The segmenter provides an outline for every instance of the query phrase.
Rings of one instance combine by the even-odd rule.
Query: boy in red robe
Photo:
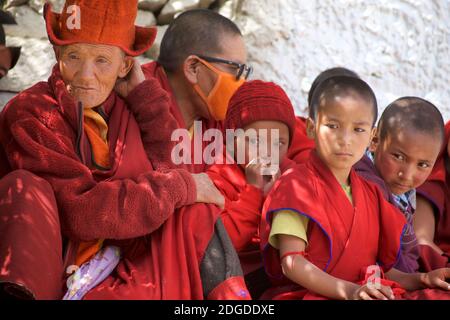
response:
[[[307,163],[288,170],[275,184],[264,205],[261,233],[261,247],[267,272],[274,282],[274,286],[265,293],[264,298],[287,299],[368,299],[421,298],[446,293],[442,291],[405,293],[404,289],[414,290],[426,287],[438,287],[449,291],[450,286],[445,280],[450,274],[450,269],[442,269],[426,274],[410,275],[391,269],[395,263],[400,249],[400,240],[406,219],[396,208],[386,201],[378,187],[364,180],[355,173],[353,166],[363,155],[371,139],[377,114],[376,98],[370,87],[362,80],[350,77],[338,76],[323,81],[314,92],[308,120],[308,134],[315,139],[316,146]]]
[[[295,130],[290,147],[288,153],[287,157],[297,163],[304,163],[308,160],[311,150],[314,149],[314,140],[308,137],[306,133],[306,121],[307,119],[299,115],[296,119],[296,123]],[[359,76],[353,71],[349,69],[341,67],[332,67],[334,68],[327,69],[321,72],[314,80],[311,86],[309,91],[307,101],[309,107],[311,104],[312,96],[314,91],[320,83],[330,77],[339,75],[343,76],[347,76],[359,78]]]
[[[270,164],[256,161],[263,152],[263,143],[267,146],[267,152],[264,156],[269,158],[277,152],[278,159],[274,159],[276,163],[270,163],[277,168],[281,162],[281,172],[292,162],[285,158],[295,126],[295,115],[291,102],[282,88],[273,83],[256,80],[248,82],[241,86],[231,99],[225,122],[225,130],[232,130],[243,129],[246,135],[234,135],[234,142],[232,146],[227,145],[227,149],[231,149],[234,156],[232,163],[217,164],[210,167],[207,173],[225,198],[225,208],[221,214],[221,218],[234,246],[238,253],[247,283],[253,297],[258,297],[267,283],[267,279],[262,268],[262,261],[259,249],[259,225],[263,200],[278,175],[279,170],[274,171],[272,175],[264,175],[261,168]],[[245,156],[240,163],[238,153],[245,148]],[[254,136],[248,134],[254,129]]]
[[[420,267],[426,271],[444,267],[450,267],[450,164],[449,160],[450,150],[450,121],[445,124],[445,140],[440,155],[434,166],[432,173],[424,184],[417,189],[417,206],[416,213],[414,217],[414,227],[420,247]]]
[[[426,100],[416,97],[403,97],[392,102],[384,111],[380,119],[377,130],[370,147],[363,159],[355,165],[356,172],[364,178],[377,184],[384,192],[386,199],[400,210],[405,216],[407,223],[402,239],[402,251],[394,268],[404,272],[411,273],[419,271],[419,247],[413,225],[413,218],[416,206],[416,188],[423,184],[431,172],[440,150],[444,137],[444,125],[441,113],[436,107]]]

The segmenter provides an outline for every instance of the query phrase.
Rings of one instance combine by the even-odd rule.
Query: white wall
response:
[[[446,120],[450,120],[450,0],[273,0],[243,0],[241,10],[235,20],[243,30],[249,50],[249,60],[255,68],[254,77],[277,82],[284,87],[294,104],[298,114],[304,114],[307,94],[311,83],[321,70],[334,66],[345,66],[355,71],[372,86],[378,98],[381,109],[398,97],[406,95],[415,95],[428,99],[440,108]]]

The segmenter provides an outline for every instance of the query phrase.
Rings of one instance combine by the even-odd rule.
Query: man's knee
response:
[[[62,243],[57,205],[51,186],[44,180],[25,170],[18,170],[10,173],[0,180],[0,267],[7,272],[0,274],[0,283],[11,283],[29,290],[36,298],[51,299],[58,297],[61,285],[62,269]]]
[[[15,194],[20,194],[23,192],[39,190],[43,193],[48,193],[52,200],[54,198],[52,189],[49,183],[45,180],[26,170],[19,169],[11,172],[4,176],[0,181],[0,195],[2,195],[6,192],[12,195]]]

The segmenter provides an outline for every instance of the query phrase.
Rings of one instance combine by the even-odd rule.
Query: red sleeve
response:
[[[306,131],[306,120],[301,117],[296,117],[296,125],[294,133],[292,139],[292,141],[289,148],[287,157],[292,160],[299,164],[304,163],[308,160],[310,152],[314,149],[315,145],[314,140],[308,137]]]
[[[159,82],[156,78],[149,78],[139,85],[130,93],[126,99],[128,107],[133,114],[139,126],[143,143],[147,156],[151,161],[154,168],[160,169],[176,168],[171,159],[171,152],[176,143],[171,141],[171,136],[174,130],[178,128],[177,122],[170,112],[170,100],[167,92],[161,86]]]
[[[257,234],[261,217],[261,209],[263,198],[261,191],[255,187],[250,185],[246,185],[245,189],[240,193],[236,201],[225,200],[225,208],[221,214],[221,218],[234,246],[238,252],[244,249],[251,241],[253,237]]]
[[[234,246],[238,252],[244,249],[251,241],[254,236],[257,235],[260,221],[263,198],[262,192],[254,186],[247,184],[245,177],[237,166],[229,165],[214,165],[209,168],[207,173],[215,185],[225,198],[225,207],[221,214],[221,218]]]
[[[150,233],[156,229],[173,213],[174,209],[195,202],[195,185],[190,173],[184,170],[174,170],[164,173],[154,171],[144,173],[134,180],[130,179],[97,182],[88,168],[79,161],[70,138],[63,133],[66,127],[62,125],[63,121],[57,110],[48,112],[48,105],[40,99],[30,101],[29,111],[41,104],[39,108],[44,109],[47,114],[53,111],[61,120],[49,128],[44,120],[36,116],[19,104],[9,106],[7,112],[3,114],[2,131],[2,142],[8,155],[10,163],[14,169],[26,169],[45,179],[52,185],[58,206],[63,234],[74,240],[87,241],[103,238],[110,239],[122,239],[139,237]]]
[[[378,203],[380,218],[380,228],[378,250],[378,261],[385,271],[391,269],[399,259],[401,252],[401,241],[404,234],[404,231],[407,226],[407,222],[402,212],[396,207],[385,199],[383,194],[379,187],[368,182],[365,183],[371,187],[374,192],[372,198],[374,203]]]
[[[435,214],[436,220],[436,227],[443,216],[444,210],[446,196],[445,189],[446,189],[444,183],[440,181],[427,181],[416,190],[418,195],[422,196],[432,204]]]

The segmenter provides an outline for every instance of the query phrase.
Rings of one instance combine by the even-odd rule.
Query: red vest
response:
[[[396,208],[386,201],[378,187],[362,179],[352,170],[350,174],[353,202],[353,206],[342,188],[332,173],[323,163],[314,151],[307,163],[288,170],[276,184],[266,200],[263,210],[263,220],[261,226],[261,245],[266,271],[276,285],[285,285],[285,291],[293,291],[301,289],[283,276],[279,256],[279,252],[268,244],[268,239],[273,213],[280,210],[292,210],[309,218],[308,233],[308,244],[306,251],[311,262],[321,269],[335,277],[356,283],[361,280],[361,273],[366,267],[378,263],[384,270],[388,270],[395,264],[400,248],[400,240],[405,222],[405,218]],[[279,290],[277,294],[284,292]]]
[[[448,255],[450,255],[450,176],[446,167],[445,160],[447,152],[447,147],[450,136],[450,120],[445,127],[445,139],[443,147],[439,156],[435,164],[432,172],[425,183],[417,189],[417,193],[430,201],[436,211],[436,225],[434,242]],[[443,260],[443,263],[430,263],[424,260],[425,269],[428,270],[446,266],[449,260],[439,256],[433,257],[434,250],[425,249],[426,253],[422,258],[426,260]]]

